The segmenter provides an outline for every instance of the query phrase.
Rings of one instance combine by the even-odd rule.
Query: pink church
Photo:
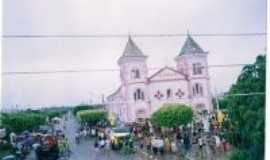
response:
[[[188,35],[180,52],[175,58],[176,64],[176,68],[164,67],[152,75],[148,75],[148,67],[146,62],[147,58],[134,42],[130,35],[122,56],[117,60],[120,67],[120,72],[121,86],[113,93],[107,97],[107,104],[106,106],[110,114],[125,122],[133,122],[137,120],[147,118],[151,116],[151,114],[167,103],[173,103],[186,104],[192,107],[195,112],[211,112],[212,108],[212,102],[210,90],[210,79],[208,71],[208,52],[205,52],[194,40],[190,35]]]

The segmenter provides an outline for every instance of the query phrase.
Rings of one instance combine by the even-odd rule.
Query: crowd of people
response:
[[[130,128],[130,132],[134,140],[134,146],[138,148],[143,151],[146,151],[151,154],[157,155],[157,154],[161,155],[169,153],[178,154],[185,154],[193,152],[198,152],[207,154],[206,149],[210,150],[213,154],[217,154],[224,153],[228,152],[230,145],[222,135],[220,130],[221,124],[217,119],[216,115],[212,114],[205,118],[198,119],[187,125],[181,126],[177,128],[165,128],[154,126],[148,121],[144,121],[143,123],[135,123],[125,126]],[[80,140],[92,137],[94,138],[94,145],[95,151],[101,152],[105,154],[109,153],[109,150],[113,148],[112,145],[113,140],[110,138],[111,127],[106,124],[102,123],[98,123],[97,125],[83,125],[77,132],[75,136],[75,140],[77,144],[80,144]],[[133,144],[133,142],[129,144]]]
[[[207,146],[213,154],[226,153],[229,149],[229,144],[223,136],[222,136],[220,128],[221,128],[220,124],[217,120],[217,117],[214,115],[212,115],[208,118],[200,119],[185,126],[181,126],[178,128],[162,128],[153,126],[148,122],[140,124],[135,124],[131,125],[134,136],[139,143],[140,149],[145,150],[151,153],[155,154],[159,154],[163,155],[165,153],[181,153],[185,154],[189,152],[197,151],[203,153],[207,152],[206,151]]]
[[[94,141],[94,142],[93,146],[89,146],[92,148],[93,147],[96,154],[95,153],[97,160],[100,155],[101,155],[109,157],[110,155],[111,145],[111,141],[109,136],[110,128],[110,127],[106,126],[108,125],[103,123],[99,123],[95,125],[89,125],[85,124],[80,127],[77,131],[75,135],[75,141],[77,145],[80,145],[81,141],[89,139],[93,139]]]
[[[99,123],[96,125],[91,125],[85,124],[80,127],[75,134],[75,140],[76,144],[80,144],[81,140],[82,140],[92,137],[99,137],[104,138],[106,134],[107,136],[109,131],[108,132],[109,126],[108,128],[106,123]]]

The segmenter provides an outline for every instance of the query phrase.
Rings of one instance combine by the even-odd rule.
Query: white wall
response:
[[[185,80],[179,80],[171,81],[167,80],[169,81],[154,82],[149,85],[149,90],[150,96],[149,94],[151,105],[151,111],[153,112],[160,108],[161,107],[166,103],[176,103],[189,104],[188,93],[189,95],[188,88],[188,82]],[[162,99],[158,99],[155,97],[154,96],[156,93],[158,89],[164,96]],[[181,89],[181,91],[185,94],[180,98],[175,95],[175,93],[179,90],[177,89]],[[167,89],[171,89],[172,90],[171,97],[169,98],[167,98]]]

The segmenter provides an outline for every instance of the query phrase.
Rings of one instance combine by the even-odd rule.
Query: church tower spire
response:
[[[128,40],[128,41],[123,52],[122,57],[136,57],[145,56],[142,52],[137,46],[133,40],[132,41],[131,35],[129,35]]]
[[[143,54],[143,53],[135,43],[130,35],[129,34],[128,40],[125,47],[123,52],[121,56],[118,60],[118,63],[120,67],[120,71],[122,74],[121,78],[123,82],[127,83],[132,80],[128,74],[132,74],[133,70],[136,69],[140,74],[140,79],[146,79],[147,77],[147,67],[146,62],[147,56]]]
[[[197,43],[191,36],[188,32],[187,34],[187,37],[183,46],[179,54],[180,57],[180,55],[189,54],[201,54],[206,53]]]

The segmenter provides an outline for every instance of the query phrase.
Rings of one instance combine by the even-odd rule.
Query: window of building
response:
[[[202,74],[202,68],[203,68],[201,64],[202,63],[194,63],[193,66],[193,73],[194,75],[198,75]]]
[[[137,95],[135,91],[133,94],[133,95],[135,102],[137,99]]]
[[[154,96],[156,98],[159,100],[163,98],[164,97],[163,93],[159,92],[161,91],[159,90],[158,89]]]
[[[203,88],[201,84],[197,83],[195,83],[195,85],[193,87],[193,96],[203,96]]]
[[[167,89],[167,98],[170,98],[172,94],[172,90],[171,89]]]
[[[139,79],[140,77],[140,73],[139,69],[133,69],[131,72],[132,76],[131,74],[132,78],[133,79]]]
[[[140,89],[136,89],[136,90],[133,95],[134,97],[134,101],[140,100],[144,100],[145,96],[144,98],[144,92]]]
[[[135,71],[135,77],[136,79],[140,78],[140,73],[138,69]]]
[[[144,100],[144,93],[142,91],[141,95],[141,99]]]

